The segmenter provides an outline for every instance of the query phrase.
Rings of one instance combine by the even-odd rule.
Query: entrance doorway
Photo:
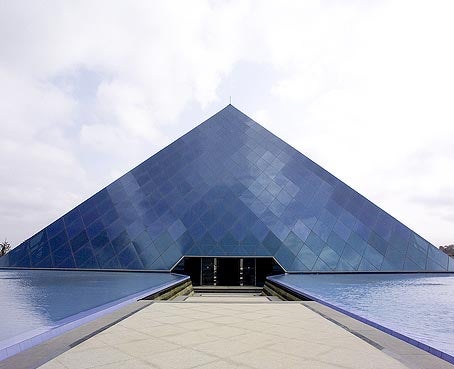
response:
[[[275,262],[273,258],[246,258],[224,257],[212,257],[206,258],[202,257],[185,257],[172,271],[178,273],[189,275],[194,286],[263,286],[267,276],[284,273],[283,269]]]
[[[237,286],[241,285],[240,270],[240,259],[234,258],[216,258],[216,285],[223,286]]]

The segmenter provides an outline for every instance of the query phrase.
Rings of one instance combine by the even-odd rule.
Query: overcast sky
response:
[[[454,3],[450,1],[321,1],[180,1],[34,1],[0,0],[0,238],[7,238],[15,246],[228,104],[230,95],[234,105],[437,246],[454,242]]]

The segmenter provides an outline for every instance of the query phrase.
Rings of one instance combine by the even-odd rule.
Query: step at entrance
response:
[[[194,294],[223,294],[228,293],[233,294],[231,293],[240,294],[251,294],[260,295],[263,289],[262,287],[246,286],[194,286]]]

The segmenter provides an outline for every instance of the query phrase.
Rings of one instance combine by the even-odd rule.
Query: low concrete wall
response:
[[[271,281],[267,280],[265,283],[263,290],[263,293],[269,296],[276,296],[280,298],[281,300],[290,301],[311,301],[310,299],[302,295],[298,295],[291,291],[283,287],[278,285]]]
[[[178,296],[185,295],[190,295],[193,291],[192,280],[188,279],[178,284],[148,296],[141,300],[170,300]]]

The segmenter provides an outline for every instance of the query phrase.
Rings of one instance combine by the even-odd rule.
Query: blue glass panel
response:
[[[91,239],[95,237],[101,233],[104,229],[103,223],[99,220],[97,220],[95,221],[87,227],[87,233],[89,238]]]
[[[295,224],[292,230],[302,241],[306,241],[306,240],[309,235],[311,231],[302,221],[298,220]]]
[[[350,229],[354,229],[356,224],[357,218],[353,216],[350,212],[345,209],[341,209],[339,216],[339,220]]]
[[[93,208],[87,209],[87,211],[81,214],[83,221],[86,226],[90,224],[99,217],[99,214],[96,208],[94,206]]]
[[[33,246],[30,246],[30,261],[31,263],[36,265],[42,261],[43,260],[50,256],[50,250],[49,246],[47,242],[40,242]]]
[[[446,268],[445,268],[436,262],[429,258],[427,260],[426,270],[433,271],[446,271]]]
[[[326,205],[326,209],[336,218],[340,216],[342,211],[343,211],[343,208],[333,200],[329,200]],[[356,222],[356,219],[355,220]]]
[[[399,271],[403,270],[403,265],[404,261],[401,262],[403,263],[396,263],[386,259],[385,258],[381,266],[380,271]]]
[[[325,223],[320,219],[316,222],[316,223],[312,229],[314,233],[316,233],[320,238],[321,239],[326,242],[327,241],[329,236],[330,236],[332,227],[329,225]]]
[[[287,192],[284,188],[278,195],[277,198],[281,204],[282,203],[285,206],[287,206],[290,202],[292,200],[292,196],[289,194]]]
[[[62,231],[49,240],[49,245],[51,249],[51,250],[55,250],[59,248],[61,246],[68,241],[68,239],[65,231]]]
[[[346,261],[349,264],[356,270],[358,267],[361,261],[361,255],[357,253],[354,249],[349,246],[346,246],[343,251],[342,256],[342,260]],[[342,270],[342,268],[339,269]]]
[[[372,232],[371,229],[364,224],[360,221],[357,221],[357,222],[353,230],[354,230],[354,232],[364,240],[366,241],[369,239]]]
[[[448,263],[448,259],[449,259],[448,255],[442,252],[441,252],[433,246],[428,247],[428,256],[431,260],[436,262],[437,263],[445,270],[447,269]]]
[[[377,271],[377,270],[367,259],[363,258],[361,261],[361,262],[358,269],[360,271]]]
[[[351,232],[350,228],[346,227],[339,219],[334,226],[333,229],[335,233],[339,236],[345,241],[346,241],[349,239]]]
[[[279,249],[275,254],[276,259],[279,260],[280,263],[284,269],[289,270],[291,267],[295,259],[295,255],[287,248],[283,246],[279,248]]]
[[[280,201],[276,199],[270,204],[269,208],[273,213],[275,215],[280,218],[285,210],[286,207]]]
[[[126,227],[128,234],[129,235],[132,240],[145,230],[145,226],[144,225],[140,220],[136,220],[136,221]]]
[[[3,260],[6,264],[2,264],[2,266],[6,266],[10,265],[6,262],[7,258],[8,258],[11,265],[15,266],[19,265],[22,260],[27,258],[28,259],[25,263],[26,265],[30,263],[28,249],[25,247],[16,247],[0,259],[0,264]]]
[[[168,231],[171,237],[175,240],[179,238],[186,230],[186,228],[180,220],[176,220],[169,228]]]
[[[216,242],[219,242],[224,236],[227,232],[227,229],[224,227],[222,223],[216,223],[211,229],[210,227],[209,233],[213,238]]]
[[[358,270],[401,270],[416,267],[412,263],[425,270],[447,270],[448,259],[426,241],[349,187],[236,109],[230,105],[111,184],[19,246],[24,252],[16,251],[1,261],[2,265],[63,266],[83,268],[168,269],[187,253],[193,255],[275,255],[281,264],[296,271]],[[336,266],[330,252],[342,255]],[[322,258],[315,259],[325,247]],[[78,257],[73,260],[72,252]]]
[[[335,232],[332,232],[329,237],[326,243],[333,250],[339,255],[341,255],[346,244],[344,240],[338,236]]]
[[[229,230],[233,225],[234,224],[236,219],[230,212],[226,212],[221,218],[220,222],[224,225],[225,229]]]
[[[229,231],[223,238],[220,243],[226,246],[234,245],[238,245],[239,242]]]
[[[392,248],[398,250],[398,252],[402,253],[406,253],[406,251],[408,247],[408,240],[406,240],[402,238],[398,235],[396,234],[392,234],[390,239],[389,244],[392,245]]]
[[[67,232],[69,238],[72,238],[77,235],[82,231],[85,229],[83,222],[81,218],[78,218],[73,222],[69,224],[66,228]]]
[[[76,267],[74,259],[72,255],[70,255],[70,256],[60,262],[55,264],[55,267],[60,268],[74,268]]]
[[[265,204],[261,201],[259,199],[255,199],[250,205],[251,210],[258,216],[259,216],[264,213],[267,208]]]
[[[282,241],[287,237],[290,231],[290,229],[281,222],[279,221],[278,221],[275,223],[270,225],[269,227],[274,234]]]
[[[387,214],[383,211],[380,211],[377,221],[374,227],[375,232],[381,237],[386,240],[389,240],[390,238],[393,226],[393,219]]]
[[[85,244],[85,245],[79,248],[74,254],[74,259],[77,267],[78,266],[79,267],[88,262],[91,263],[92,259],[95,257],[93,251],[92,247],[88,244]]]
[[[244,237],[245,237],[249,230],[248,229],[244,224],[244,223],[240,221],[241,222],[237,222],[232,228],[230,232],[234,238],[235,237],[238,240],[243,238]]]
[[[259,220],[251,227],[251,231],[254,236],[261,242],[266,237],[268,230],[268,229],[264,223]]]
[[[155,267],[154,265],[155,261],[159,258],[160,254],[159,250],[158,250],[153,245],[149,247],[148,247],[144,252],[139,255],[139,257],[142,262],[144,266],[144,268],[151,269],[153,265],[153,267]],[[188,252],[188,255],[199,255],[201,254]]]
[[[311,232],[305,242],[306,245],[317,255],[319,255],[322,249],[324,248],[325,244],[315,233]]]
[[[275,254],[282,244],[282,242],[271,232],[269,232],[265,238],[262,243],[273,256]]]
[[[425,268],[423,266],[422,268],[417,264],[410,259],[407,258],[405,261],[404,266],[404,270],[411,271],[421,271]]]
[[[55,265],[59,264],[60,263],[70,255],[71,255],[71,250],[69,244],[70,243],[65,242],[67,243],[62,244],[59,248],[55,250],[51,250],[52,258],[53,261]]]
[[[106,264],[110,263],[111,259],[115,257],[115,252],[111,244],[107,243],[102,247],[94,248],[94,252],[97,259],[101,267]]]
[[[74,252],[75,252],[88,243],[88,239],[87,235],[85,231],[83,231],[80,233],[70,241],[71,247],[73,251]]]
[[[138,256],[132,243],[129,243],[122,251],[122,252],[118,254],[117,258],[123,268],[134,269],[142,269],[143,265],[140,260]]]
[[[394,270],[393,271],[403,270],[403,267],[405,259],[405,252],[393,247],[389,247],[387,251],[382,267],[382,270],[384,264],[388,268],[383,270]]]
[[[351,234],[347,242],[358,254],[362,255],[364,251],[367,246],[368,245],[366,241],[365,241],[359,236],[355,233],[351,233]]]
[[[280,191],[281,191],[282,187],[277,184],[276,182],[272,181],[270,181],[270,182],[266,188],[268,192],[272,194],[273,196],[277,196]]]
[[[383,261],[383,255],[376,250],[376,249],[369,245],[365,250],[363,256],[363,260],[365,259],[364,258],[377,269],[380,269],[380,267]]]
[[[117,211],[114,209],[110,209],[110,210],[104,213],[101,217],[101,221],[103,222],[104,226],[108,226],[109,225],[119,218]]]
[[[60,218],[53,223],[48,226],[47,229],[47,234],[49,239],[53,237],[59,233],[63,231],[64,231],[65,227],[64,225],[63,218]]]
[[[317,255],[306,245],[304,245],[301,249],[297,256],[298,258],[304,265],[308,270],[312,270],[317,259]]]
[[[133,244],[138,254],[140,254],[150,247],[153,243],[150,237],[147,232],[144,231],[133,240]]]
[[[170,270],[176,262],[175,263],[175,259],[177,261],[181,258],[182,254],[178,248],[174,247],[169,247],[161,256],[162,259],[168,270],[169,269]]]
[[[388,243],[384,240],[378,235],[374,232],[373,231],[368,241],[368,243],[374,247],[377,251],[383,255],[385,255],[388,247]]]
[[[73,222],[77,220],[81,220],[80,215],[79,209],[77,208],[76,208],[72,210],[62,217],[66,225],[67,226]]]
[[[454,272],[454,258],[450,257],[449,259],[448,270],[452,272]]]
[[[407,253],[407,260],[410,259],[417,265],[418,265],[418,269],[424,270],[423,269],[425,268],[427,256],[424,252],[420,251],[413,243],[409,245]]]
[[[276,197],[265,189],[257,196],[257,199],[261,201],[265,206],[269,206],[272,202],[274,199]]]
[[[295,255],[298,255],[303,245],[303,241],[296,236],[293,232],[290,232],[286,239],[284,240],[283,245],[290,251]]]
[[[168,247],[174,243],[171,237],[168,232],[163,232],[154,242],[154,244],[156,247],[161,253],[165,251]]]
[[[125,231],[124,231],[114,239],[112,240],[112,244],[117,254],[119,254],[127,244],[131,241],[127,232]]]
[[[188,232],[185,232],[176,242],[177,246],[178,244],[179,249],[182,254],[186,253],[189,249],[193,247],[194,243],[194,241]]]
[[[252,233],[248,233],[240,242],[241,245],[256,245],[260,244],[260,242]]]
[[[313,268],[313,271],[331,271],[331,268],[320,258],[318,258]]]

